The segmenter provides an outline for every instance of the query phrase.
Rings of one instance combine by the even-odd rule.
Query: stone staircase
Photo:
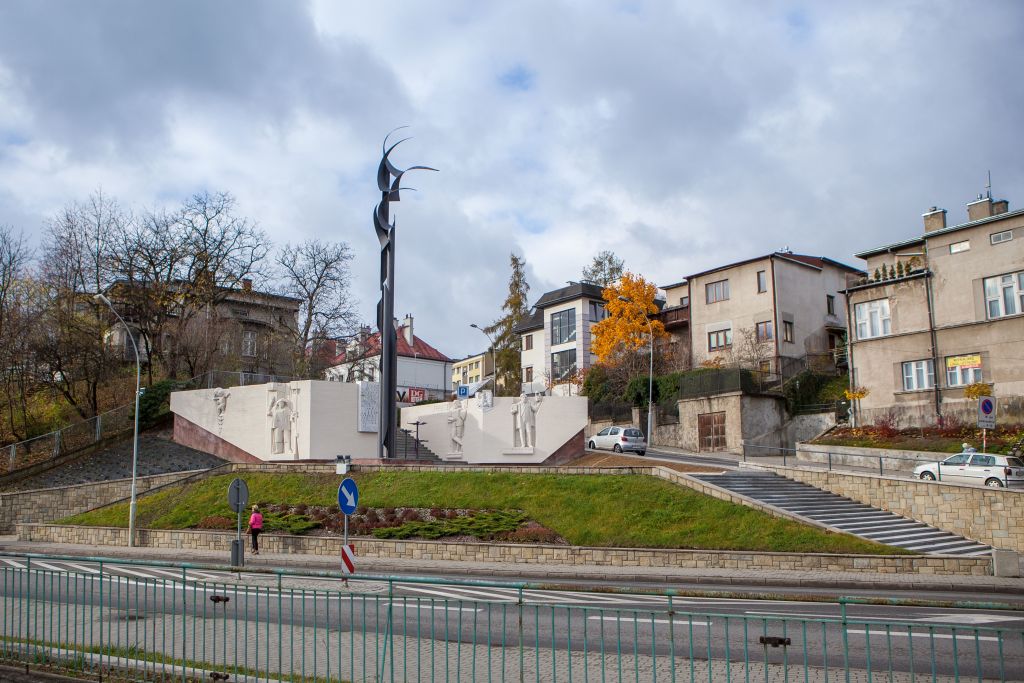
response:
[[[695,474],[691,475],[706,482],[866,539],[920,553],[931,554],[976,556],[991,553],[991,547],[920,522],[885,511],[821,489],[768,472],[735,471],[722,474]]]
[[[439,464],[448,462],[441,459],[433,452],[429,448],[424,441],[420,441],[418,445],[418,456],[417,453],[417,442],[414,436],[399,429],[396,435],[396,452],[395,457],[391,460],[405,461],[426,462]]]

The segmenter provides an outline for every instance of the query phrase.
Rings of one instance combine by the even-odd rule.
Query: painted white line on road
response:
[[[564,602],[573,602],[572,600],[558,599],[570,596],[577,598],[576,602],[585,601],[604,602],[614,604],[629,604],[643,602],[667,603],[667,596],[636,595],[630,594],[599,594],[584,592],[564,591],[552,592],[524,591],[524,595],[533,595],[549,601]]]
[[[108,570],[127,574],[146,579],[155,580],[157,579],[150,574],[141,572],[121,566],[112,565],[108,565]]]
[[[28,568],[25,565],[10,559],[0,558],[0,560],[9,565],[15,568],[20,569],[24,569]]]
[[[515,602],[516,598],[513,594],[504,593],[493,591],[485,591],[459,586],[452,586],[447,588],[451,591],[457,591],[464,594],[454,593],[456,592],[440,594],[448,595],[455,599],[466,600],[472,600],[471,595],[481,596],[492,601],[505,602]],[[423,590],[416,586],[402,585],[403,588],[413,590]],[[414,599],[422,599],[414,596]],[[424,590],[423,592],[432,592]]]
[[[971,614],[945,614],[935,615],[914,619],[914,621],[927,622],[959,623],[970,625],[979,625],[1009,621],[1015,621],[1024,620],[1024,616],[1007,616],[999,614],[981,613],[975,613]]]
[[[837,613],[829,614],[812,614],[796,612],[784,612],[754,611],[745,611],[745,614],[756,616],[775,617],[796,619],[803,618],[817,618],[840,619],[841,615]]]
[[[67,569],[62,567],[58,567],[38,560],[32,565],[35,567],[40,567],[46,570],[63,573],[68,573]]]
[[[945,640],[953,640],[953,634],[923,632],[917,631],[908,634],[908,632],[903,630],[893,630],[889,631],[881,630],[870,630],[870,636],[879,636],[906,637],[910,635],[919,638],[931,638]],[[998,642],[1000,638],[989,636],[977,636],[969,634],[961,634],[957,633],[955,637],[959,640],[994,642]],[[847,634],[854,634],[865,635],[865,629],[847,629]]]
[[[421,602],[416,603],[415,605],[410,607],[409,603],[402,603],[392,602],[391,607],[396,610],[401,610],[404,614],[409,612],[423,609],[445,611],[468,612],[473,613],[484,611],[479,608],[458,607],[442,605],[425,605]]]
[[[711,622],[709,621],[672,620],[662,619],[655,619],[637,618],[635,620],[637,624],[667,624],[671,623],[675,625],[690,626],[700,626],[705,627],[710,626]],[[632,619],[615,616],[589,616],[588,620],[600,620],[630,624]]]
[[[86,566],[68,562],[67,565],[68,566],[79,571],[91,574],[100,574],[99,570],[91,568]]]
[[[414,586],[403,585],[403,588],[428,594],[440,596],[449,600],[463,600],[466,598],[447,592]]]

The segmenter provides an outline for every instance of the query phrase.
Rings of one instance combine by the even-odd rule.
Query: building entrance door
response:
[[[698,415],[698,438],[700,451],[724,451],[726,447],[725,420],[725,411]]]

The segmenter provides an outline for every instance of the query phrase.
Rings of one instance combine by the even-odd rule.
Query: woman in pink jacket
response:
[[[249,529],[252,539],[252,555],[259,555],[259,548],[258,537],[262,530],[263,524],[263,518],[257,505],[253,505],[251,515],[248,524]]]

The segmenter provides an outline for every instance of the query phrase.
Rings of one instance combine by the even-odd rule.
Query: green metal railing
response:
[[[328,681],[892,681],[1019,680],[1024,677],[1024,630],[1012,614],[1000,621],[1013,627],[956,622],[955,618],[882,620],[850,615],[862,600],[812,604],[810,615],[782,614],[772,602],[759,611],[730,611],[727,600],[713,612],[689,609],[695,602],[669,591],[634,596],[605,592],[558,591],[532,584],[360,575],[343,584],[339,573],[247,569],[240,574],[227,567],[57,556],[0,554],[0,658],[8,662],[53,668],[103,678],[116,674],[132,680]],[[990,612],[1004,606],[970,605]]]

